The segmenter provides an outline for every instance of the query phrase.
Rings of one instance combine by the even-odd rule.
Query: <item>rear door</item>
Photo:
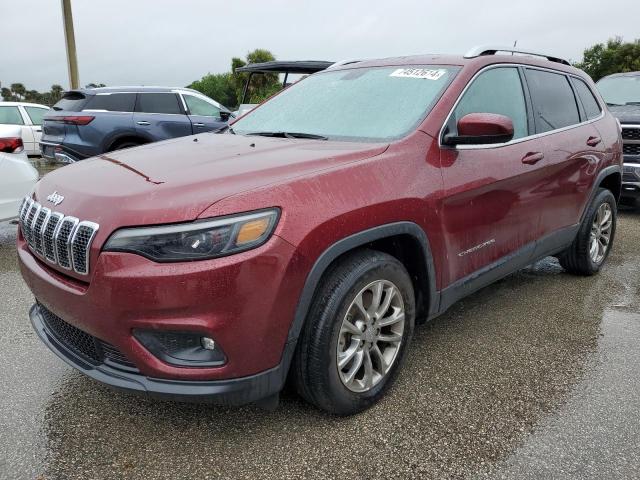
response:
[[[226,126],[226,122],[221,119],[220,114],[222,108],[219,106],[198,96],[186,93],[181,93],[183,99],[184,99],[187,112],[192,124],[194,134],[207,131],[218,130]]]
[[[141,92],[137,96],[134,118],[135,128],[138,134],[150,141],[156,141],[189,135],[193,134],[191,122],[185,112],[179,97],[175,92]]]
[[[21,130],[21,135],[25,151],[30,152],[34,149],[34,141],[33,134],[30,127],[25,120],[18,106],[4,106],[0,105],[0,124],[19,126]]]
[[[447,123],[447,129],[455,134],[457,121],[468,113],[495,113],[510,117],[514,125],[514,139],[508,143],[492,145],[459,145],[455,147],[442,146],[441,161],[444,189],[442,219],[448,279],[443,279],[446,285],[466,278],[485,268],[495,268],[500,265],[508,270],[526,265],[535,248],[535,242],[539,235],[540,209],[544,179],[540,168],[532,154],[537,148],[536,141],[531,138],[531,123],[521,69],[511,66],[498,66],[484,71],[475,77],[455,107]]]
[[[605,154],[599,133],[594,124],[587,118],[583,105],[577,97],[570,77],[563,73],[531,67],[525,68],[527,83],[531,98],[539,149],[544,155],[544,159],[541,163],[545,178],[543,189],[544,194],[540,206],[542,236],[554,235],[561,240],[562,232],[566,232],[567,240],[571,239],[591,191],[593,181]],[[600,117],[601,111],[598,105],[596,112],[590,112],[593,118]]]
[[[22,106],[29,120],[34,143],[33,148],[29,153],[35,154],[39,153],[39,144],[42,134],[43,117],[49,110],[49,108],[32,106]]]

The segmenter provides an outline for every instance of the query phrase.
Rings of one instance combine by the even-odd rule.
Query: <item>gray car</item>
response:
[[[44,118],[43,131],[40,146],[43,157],[69,163],[115,150],[167,139],[218,130],[226,126],[229,119],[232,115],[228,109],[210,98],[194,90],[183,88],[153,87],[105,87],[105,88],[70,90],[63,97]]]

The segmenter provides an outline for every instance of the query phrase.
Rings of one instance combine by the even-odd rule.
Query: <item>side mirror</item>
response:
[[[232,115],[230,112],[221,110],[219,114],[221,119],[223,122],[227,122],[230,118]]]
[[[512,120],[508,117],[503,115],[490,113],[471,113],[462,117],[457,124],[457,135],[445,134],[443,142],[447,145],[477,145],[505,143],[511,140],[514,134],[514,129]]]

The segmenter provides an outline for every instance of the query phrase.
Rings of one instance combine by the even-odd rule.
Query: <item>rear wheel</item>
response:
[[[307,401],[329,412],[340,415],[354,414],[367,408],[380,399],[393,382],[403,361],[413,331],[415,310],[413,286],[404,266],[391,255],[364,249],[348,256],[328,274],[315,298],[299,342],[293,369],[293,375],[298,391]]]
[[[570,247],[557,257],[563,268],[569,272],[581,275],[592,275],[598,272],[609,254],[614,240],[617,216],[616,212],[617,206],[615,198],[608,189],[599,189],[585,216],[584,220],[575,239]]]
[[[116,144],[109,149],[109,151],[121,150],[122,149],[132,148],[143,144],[144,143],[140,141],[130,140],[126,140],[124,141]]]

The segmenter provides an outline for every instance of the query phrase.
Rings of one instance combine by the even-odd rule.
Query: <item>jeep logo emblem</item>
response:
[[[57,191],[55,191],[47,197],[47,200],[57,206],[58,205],[63,201],[65,197],[57,193]]]

